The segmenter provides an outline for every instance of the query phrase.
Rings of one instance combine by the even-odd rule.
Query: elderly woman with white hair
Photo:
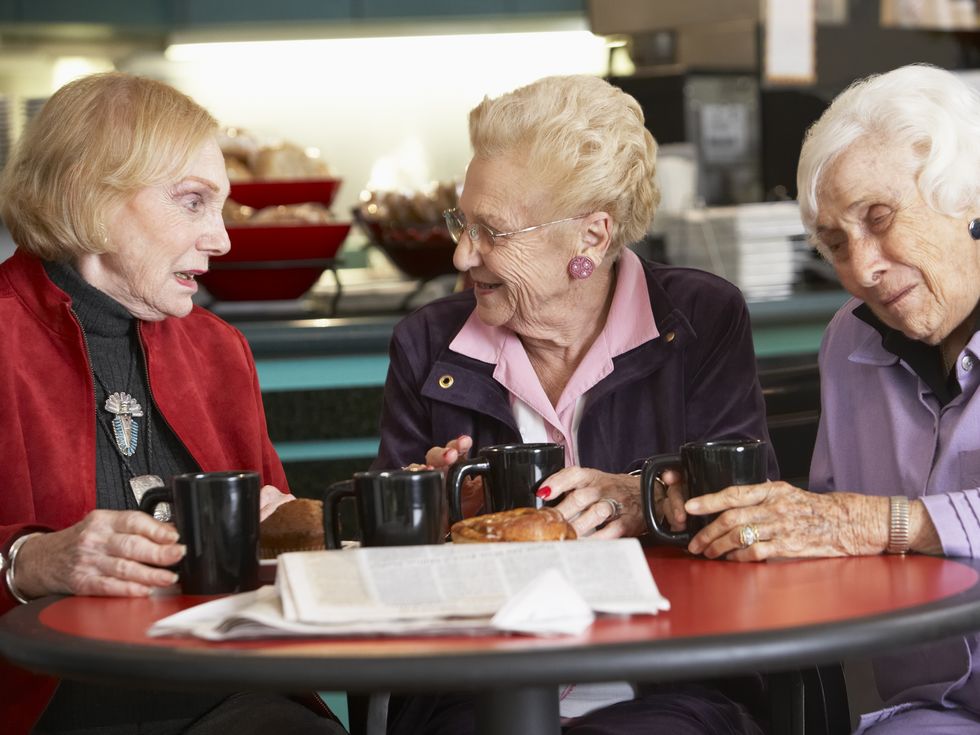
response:
[[[603,80],[588,76],[549,77],[478,105],[469,115],[473,152],[457,209],[446,212],[447,229],[457,244],[453,263],[472,280],[475,288],[428,304],[401,322],[394,331],[376,468],[397,467],[422,460],[434,466],[446,466],[474,447],[519,442],[558,442],[565,447],[565,468],[545,479],[537,494],[555,504],[581,535],[600,539],[640,534],[644,529],[637,471],[649,455],[676,451],[684,441],[768,436],[746,304],[736,287],[709,273],[645,262],[627,247],[645,236],[660,197],[655,181],[656,142],[644,125],[644,114],[635,99]],[[759,731],[741,705],[714,686],[639,687],[626,682],[563,688],[560,707],[567,733],[748,733]],[[418,697],[391,707],[388,733],[464,733],[474,731],[471,699]]]
[[[742,560],[785,557],[920,553],[973,557],[980,555],[980,375],[980,218],[980,94],[949,72],[923,65],[912,65],[860,81],[841,94],[807,133],[797,173],[802,217],[816,245],[854,298],[842,307],[828,327],[820,352],[822,414],[810,475],[810,493],[779,482],[736,488],[686,502],[687,513],[725,512],[691,540],[690,551]],[[858,733],[980,732],[980,636],[970,635],[875,660],[876,683],[887,708],[863,716]],[[761,540],[744,548],[739,540],[749,526]]]

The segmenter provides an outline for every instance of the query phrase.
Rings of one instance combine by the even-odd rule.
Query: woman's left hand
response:
[[[687,500],[684,508],[689,515],[720,514],[718,518],[695,535],[688,546],[689,552],[710,558],[725,557],[732,560],[755,561],[771,558],[826,557],[879,554],[887,541],[887,524],[882,524],[883,506],[889,499],[850,493],[821,493],[809,492],[780,481],[729,487],[719,492]],[[759,539],[744,547],[743,543],[745,527],[751,527]]]
[[[270,515],[281,505],[296,499],[292,494],[284,493],[272,485],[264,485],[260,491],[260,508],[259,515],[260,521],[264,520]]]
[[[646,530],[640,498],[640,477],[623,474],[612,474],[593,469],[575,466],[564,469],[552,475],[543,482],[538,492],[538,496],[549,502],[561,497],[561,501],[556,507],[574,527],[579,537],[601,538],[605,539],[639,535]]]

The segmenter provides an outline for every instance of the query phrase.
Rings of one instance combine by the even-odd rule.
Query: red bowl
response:
[[[351,229],[351,222],[339,223],[283,225],[255,226],[230,226],[226,227],[231,243],[230,253],[212,260],[212,264],[246,261],[274,261],[319,258],[334,258]]]
[[[457,272],[452,259],[456,247],[443,224],[409,226],[398,228],[383,227],[377,223],[362,222],[362,226],[368,231],[369,239],[383,251],[396,267],[410,277],[418,279],[428,279]]]
[[[329,207],[334,199],[342,180],[338,178],[327,178],[323,179],[272,181],[261,180],[242,182],[231,183],[230,198],[238,203],[256,208],[261,208],[269,206],[317,202]]]
[[[333,260],[350,230],[351,223],[334,224],[254,227],[227,227],[232,247],[228,254],[211,260],[209,272],[198,279],[215,299],[224,301],[297,299],[314,285],[325,269],[333,265]]]

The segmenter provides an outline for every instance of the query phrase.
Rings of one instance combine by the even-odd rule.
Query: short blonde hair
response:
[[[469,115],[470,138],[476,158],[517,157],[524,161],[532,179],[549,192],[554,209],[548,216],[563,217],[602,211],[610,213],[613,223],[609,256],[617,258],[623,247],[641,239],[647,232],[661,197],[655,179],[657,143],[644,125],[644,113],[634,98],[600,78],[584,75],[546,77],[494,99],[485,98]]]
[[[924,199],[935,210],[950,216],[974,216],[980,189],[980,93],[950,72],[925,64],[913,64],[857,81],[840,94],[807,132],[801,151],[797,175],[798,196],[803,223],[812,236],[818,212],[817,193],[824,173],[843,152],[860,141],[871,139],[884,142],[889,146],[910,148],[918,155],[917,185]]]
[[[0,213],[16,245],[45,260],[70,260],[84,253],[104,253],[113,248],[107,239],[106,223],[111,214],[144,187],[156,185],[180,175],[209,136],[217,131],[217,121],[195,101],[162,82],[119,72],[109,72],[82,77],[59,88],[25,129],[0,179]]]

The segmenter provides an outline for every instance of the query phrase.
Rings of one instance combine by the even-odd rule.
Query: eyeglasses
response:
[[[443,215],[452,241],[458,244],[464,233],[475,246],[480,247],[485,240],[491,246],[495,245],[496,238],[505,238],[529,232],[555,224],[576,220],[589,216],[584,214],[552,221],[508,232],[498,232],[486,225],[478,223],[471,224],[466,222],[465,216],[458,208],[452,208],[444,211]]]

